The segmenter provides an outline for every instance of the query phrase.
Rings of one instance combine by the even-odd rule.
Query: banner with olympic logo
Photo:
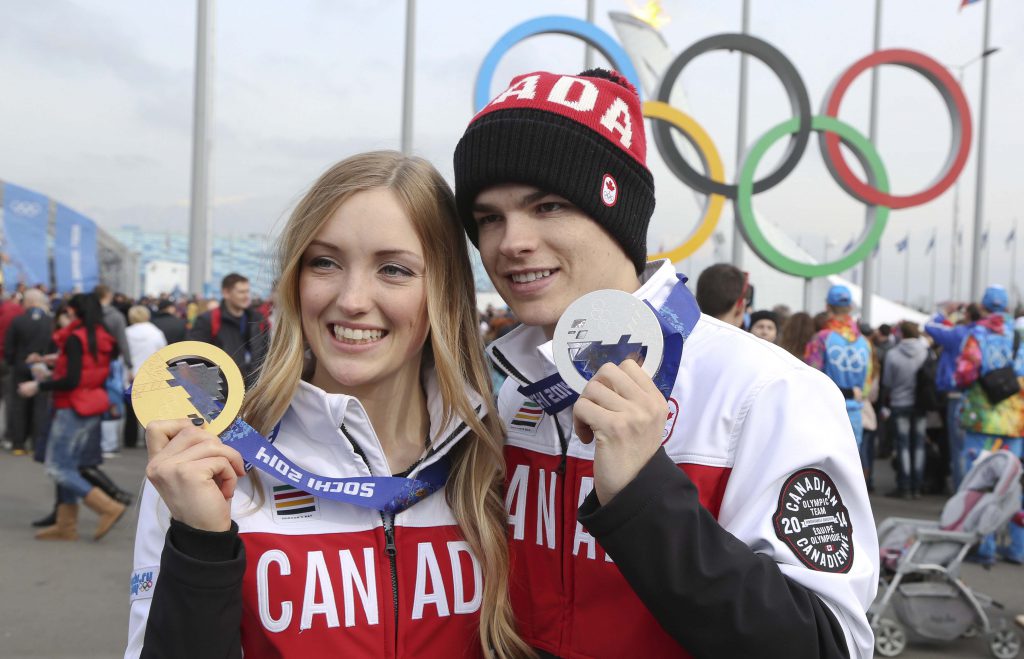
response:
[[[942,64],[921,52],[904,49],[878,50],[854,62],[837,77],[821,104],[819,114],[813,114],[807,88],[793,63],[771,43],[750,35],[729,33],[710,36],[693,44],[677,55],[662,75],[655,99],[642,99],[644,116],[651,120],[654,143],[670,171],[687,186],[706,195],[702,215],[695,228],[675,247],[649,256],[679,262],[697,251],[713,235],[727,198],[734,203],[742,234],[749,247],[765,262],[781,272],[805,278],[820,277],[845,272],[864,260],[880,242],[892,209],[910,208],[930,202],[954,184],[968,158],[972,136],[970,108],[959,84]],[[852,83],[864,72],[881,65],[901,66],[919,74],[939,92],[951,121],[951,150],[932,182],[922,190],[899,194],[892,192],[884,163],[868,138],[838,117],[842,100]],[[721,155],[705,129],[694,118],[669,104],[670,94],[684,68],[699,55],[718,50],[738,51],[762,61],[779,79],[786,92],[793,117],[773,127],[754,141],[739,169],[736,182],[726,182]],[[780,183],[796,167],[810,141],[811,133],[816,133],[819,150],[832,177],[847,194],[869,206],[869,221],[852,249],[836,259],[823,263],[809,263],[789,257],[770,242],[756,220],[752,197]],[[506,32],[487,53],[480,67],[474,86],[474,109],[477,113],[491,100],[491,86],[498,63],[509,49],[528,37],[544,34],[559,34],[580,39],[600,53],[643,94],[640,77],[628,53],[616,39],[592,23],[570,16],[543,16],[523,22]],[[789,138],[783,159],[768,175],[755,180],[759,161],[776,142]],[[696,150],[703,172],[698,171],[682,156],[673,140],[674,129]],[[847,164],[839,144],[845,145],[856,157],[868,180],[861,180]]]
[[[49,201],[47,197],[28,189],[8,183],[3,183],[3,242],[1,251],[4,256],[3,271],[4,281],[11,291],[20,281],[32,286],[38,283],[49,283],[49,274],[47,248],[47,228],[49,216]]]

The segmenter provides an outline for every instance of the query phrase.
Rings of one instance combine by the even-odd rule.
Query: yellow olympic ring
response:
[[[693,118],[674,107],[660,101],[645,101],[642,106],[643,116],[664,121],[680,130],[693,147],[698,151],[705,166],[707,176],[714,182],[725,183],[724,167],[719,153],[709,135]],[[678,246],[672,249],[648,256],[649,260],[669,259],[673,263],[679,262],[693,254],[710,238],[720,219],[726,198],[723,194],[709,194],[703,210],[703,215],[694,231]]]
[[[169,420],[201,416],[209,423],[209,432],[219,435],[234,421],[240,412],[244,395],[244,382],[240,371],[234,360],[218,347],[200,341],[185,341],[175,343],[158,351],[148,358],[139,370],[132,385],[132,405],[138,420],[144,426],[155,420]],[[222,411],[213,420],[200,414],[183,387],[173,384],[174,378],[168,368],[170,364],[190,357],[200,359],[217,367],[227,387],[227,397]]]

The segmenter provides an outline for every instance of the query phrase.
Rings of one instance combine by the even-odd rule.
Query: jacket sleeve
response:
[[[697,490],[689,479],[661,449],[635,479],[607,505],[600,506],[593,491],[581,506],[579,519],[606,550],[645,605],[673,637],[694,656],[871,658],[874,639],[865,613],[877,588],[878,562],[877,541],[856,446],[841,395],[823,374],[801,368],[798,374],[764,385],[738,423],[734,463],[717,521],[699,502]],[[852,522],[852,557],[845,573],[809,568],[775,529],[787,482],[806,469],[822,471],[834,482]]]
[[[18,333],[17,328],[17,319],[15,319],[7,329],[4,338],[3,352],[4,360],[9,366],[14,366],[16,334]]]
[[[925,324],[924,328],[926,332],[943,350],[950,351],[959,351],[963,338],[962,332],[958,331],[958,328],[944,324],[945,317],[939,314]]]
[[[186,339],[189,340],[200,341],[208,343],[212,343],[211,324],[210,314],[207,312],[196,317],[191,328],[188,332]]]
[[[245,569],[244,547],[238,537],[237,527],[233,522],[231,531],[223,533],[202,532],[170,519],[170,514],[152,486],[147,482],[140,506],[139,524],[136,537],[135,566],[131,583],[131,614],[125,659],[189,657],[195,659],[235,659],[241,657],[240,632],[242,613],[241,585]]]

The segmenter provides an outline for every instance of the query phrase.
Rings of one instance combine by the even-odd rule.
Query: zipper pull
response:
[[[384,519],[384,528],[386,543],[385,552],[387,556],[392,557],[396,556],[396,551],[394,527],[394,521],[393,517]]]

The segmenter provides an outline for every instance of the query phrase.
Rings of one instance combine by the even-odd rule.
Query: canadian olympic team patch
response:
[[[814,570],[836,573],[847,573],[853,565],[853,555],[852,526],[849,519],[849,514],[832,479],[819,469],[805,469],[795,473],[787,479],[781,489],[778,506],[773,519],[774,530],[778,538],[788,545],[803,564]]]

